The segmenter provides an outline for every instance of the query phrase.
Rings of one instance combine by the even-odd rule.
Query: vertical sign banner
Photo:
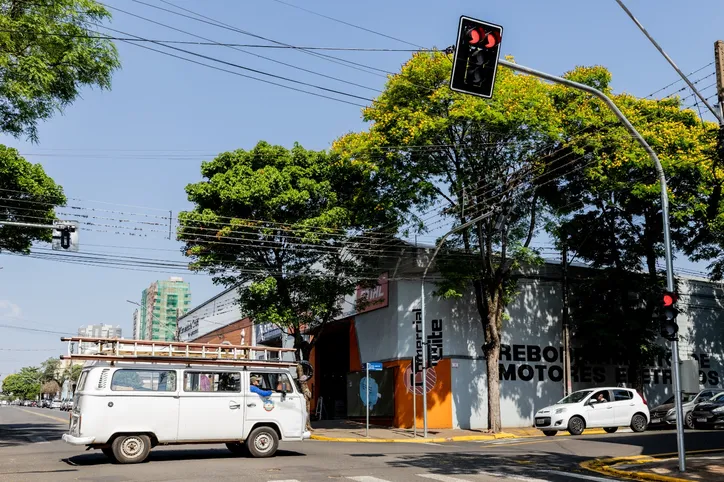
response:
[[[420,373],[423,369],[422,350],[427,349],[426,357],[427,359],[427,368],[434,367],[443,359],[443,337],[442,333],[443,319],[438,319],[432,320],[432,327],[431,334],[427,335],[426,343],[423,343],[422,334],[422,325],[421,310],[415,308],[414,313],[414,319],[413,323],[415,331],[415,372]]]

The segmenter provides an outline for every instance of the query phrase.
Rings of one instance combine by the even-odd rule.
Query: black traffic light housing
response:
[[[486,98],[492,97],[499,56],[503,30],[502,26],[489,23],[467,17],[461,15],[459,25],[457,41],[454,56],[450,87],[454,91],[470,94]]]
[[[678,299],[678,295],[676,293],[664,290],[661,301],[662,301],[659,318],[660,320],[660,332],[662,337],[670,341],[676,340],[678,335],[678,330],[679,328],[676,319],[679,312],[675,305]]]

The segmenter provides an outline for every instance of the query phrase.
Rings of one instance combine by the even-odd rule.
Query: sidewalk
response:
[[[428,438],[423,438],[422,428],[418,428],[416,438],[412,429],[402,429],[370,425],[369,437],[366,437],[365,424],[363,423],[344,420],[325,420],[312,423],[313,430],[311,438],[315,440],[334,442],[394,442],[417,443],[434,443],[458,441],[485,441],[489,440],[536,437],[543,436],[542,432],[533,428],[508,428],[497,434],[482,430],[442,429],[428,429]],[[584,434],[604,434],[604,430],[596,429],[584,431]],[[567,436],[568,432],[560,432],[557,436]]]
[[[678,470],[678,457],[659,459],[645,456],[627,457],[608,459],[601,459],[583,463],[582,467],[610,476],[630,478],[640,480],[646,480],[666,482],[684,482],[691,481],[714,482],[724,482],[724,454],[720,453],[709,455],[687,455],[686,464],[686,472],[681,474]]]

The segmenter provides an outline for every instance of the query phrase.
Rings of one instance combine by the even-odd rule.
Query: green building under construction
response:
[[[139,316],[134,319],[134,323],[138,323],[139,327],[134,327],[134,332],[141,340],[153,340],[172,341],[177,339],[177,322],[178,318],[188,312],[191,301],[190,285],[179,277],[172,277],[168,280],[159,280],[154,282],[147,288],[143,290]]]

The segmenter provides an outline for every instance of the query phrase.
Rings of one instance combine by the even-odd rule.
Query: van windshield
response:
[[[593,390],[584,390],[578,391],[573,393],[557,402],[556,404],[560,404],[577,403],[583,400],[593,392]]]

